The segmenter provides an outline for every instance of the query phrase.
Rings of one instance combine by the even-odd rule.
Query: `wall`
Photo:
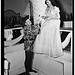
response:
[[[28,13],[29,15],[29,9],[28,0],[23,1],[25,0],[4,0],[4,10],[10,9],[15,11],[17,13],[21,13],[21,16],[25,15],[24,14],[24,13]],[[28,9],[26,11],[26,6]],[[27,5],[28,5],[28,6],[27,7]]]
[[[72,13],[72,9],[73,5],[72,2],[73,4],[72,0],[60,0],[63,6],[65,11],[68,13]]]
[[[21,13],[21,17],[22,16],[26,13],[27,14],[29,14],[29,5],[27,6],[28,2],[30,0],[4,0],[4,10],[11,9],[15,11],[17,13]],[[63,6],[65,11],[68,13],[72,12],[72,0],[60,0]],[[26,7],[27,7],[28,8],[27,10]]]

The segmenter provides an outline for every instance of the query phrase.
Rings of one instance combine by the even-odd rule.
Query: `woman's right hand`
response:
[[[44,20],[48,18],[48,16],[41,16]]]
[[[46,16],[40,16],[44,19],[46,19]]]

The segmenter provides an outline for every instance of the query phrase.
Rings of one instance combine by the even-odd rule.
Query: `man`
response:
[[[33,53],[33,46],[36,36],[39,33],[37,32],[36,34],[32,34],[35,33],[34,30],[35,28],[33,28],[34,26],[33,27],[31,26],[32,25],[32,22],[31,22],[32,20],[31,19],[28,19],[25,21],[25,24],[24,24],[24,50],[25,50],[25,57],[26,57],[24,65],[25,64],[25,69],[26,69],[26,72],[25,72],[26,75],[30,75],[30,73],[29,72],[34,72],[34,73],[37,73],[38,72],[32,69],[32,62],[33,62],[34,53]],[[31,20],[31,21],[30,20]]]

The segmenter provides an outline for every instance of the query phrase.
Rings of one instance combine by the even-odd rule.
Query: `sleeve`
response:
[[[60,18],[60,16],[59,12],[60,12],[59,8],[55,6],[55,8],[51,13],[51,14],[56,16],[56,17]]]
[[[55,10],[56,12],[60,12],[59,8],[55,6]]]

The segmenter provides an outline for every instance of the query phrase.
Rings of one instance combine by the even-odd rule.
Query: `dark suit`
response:
[[[38,33],[38,31],[35,31],[34,33],[35,27],[36,26],[31,26],[31,29],[29,26],[25,25],[24,28],[24,47],[26,59],[25,60],[25,66],[26,72],[30,72],[32,68],[32,64],[34,55],[33,48],[34,42]]]

